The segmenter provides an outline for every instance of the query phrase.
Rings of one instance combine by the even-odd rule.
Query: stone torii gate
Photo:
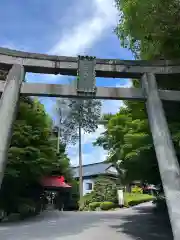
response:
[[[20,94],[28,96],[48,96],[55,97],[78,98],[115,99],[116,100],[144,100],[146,104],[149,121],[160,171],[160,173],[167,201],[168,209],[175,240],[180,240],[180,170],[168,127],[161,101],[180,101],[180,91],[158,90],[156,80],[156,75],[175,74],[180,74],[180,62],[166,61],[162,60],[154,62],[140,61],[125,61],[113,59],[97,59],[93,57],[69,57],[55,56],[17,51],[3,48],[0,48],[0,68],[9,72],[6,78],[6,82],[0,81],[0,92],[2,93],[0,104],[0,184],[1,186],[7,159],[7,154],[12,134],[12,128],[16,115],[18,104]],[[26,72],[55,74],[79,76],[76,87],[68,85],[52,84],[28,83],[23,82]],[[99,77],[128,78],[133,78],[140,79],[142,87],[140,89],[130,88],[122,88],[96,87],[95,76]]]

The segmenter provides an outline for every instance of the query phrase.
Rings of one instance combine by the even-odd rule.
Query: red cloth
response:
[[[63,176],[52,176],[48,177],[44,177],[41,181],[41,184],[45,187],[57,187],[68,188],[72,187],[70,185],[64,182],[65,180]]]

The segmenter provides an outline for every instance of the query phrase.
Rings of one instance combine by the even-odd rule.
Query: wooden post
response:
[[[16,64],[18,65],[13,65],[6,78],[6,82],[3,93],[0,100],[0,187],[1,187],[7,160],[7,156],[10,143],[12,135],[13,124],[15,120],[17,111],[18,104],[21,85],[25,75],[24,68],[23,66]]]
[[[157,158],[158,163],[161,177],[166,198],[170,220],[174,237],[175,240],[180,240],[180,171],[178,162],[173,144],[164,112],[163,108],[162,103],[159,97],[155,75],[151,73],[145,73],[142,78],[142,86],[144,89],[147,99],[146,104],[149,121],[150,126]]]

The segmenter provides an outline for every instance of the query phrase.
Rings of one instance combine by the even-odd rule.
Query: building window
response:
[[[92,190],[93,186],[92,183],[86,183],[86,190]]]

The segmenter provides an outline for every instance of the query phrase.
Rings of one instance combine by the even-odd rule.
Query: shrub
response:
[[[117,203],[118,202],[117,195],[117,190],[116,183],[112,180],[107,177],[100,177],[98,178],[97,178],[94,185],[94,189],[93,193],[94,195],[94,200],[97,202],[103,202],[105,201]]]
[[[71,211],[76,210],[78,210],[79,206],[78,202],[79,198],[79,182],[75,180],[73,180],[71,184],[72,187],[70,193],[68,207],[67,205],[66,209]]]
[[[166,200],[164,196],[158,196],[153,202],[156,206],[155,211],[162,212],[167,212],[167,207]]]
[[[102,202],[93,202],[89,204],[89,210],[94,211],[96,210],[96,208],[100,207],[101,203]]]
[[[80,203],[79,201],[79,210],[83,211],[82,210],[86,207],[89,206],[90,203],[95,202],[96,202],[95,198],[94,197],[94,193],[92,190],[92,192],[85,195],[83,197],[81,201]]]
[[[100,209],[103,210],[109,210],[113,208],[115,208],[116,204],[115,206],[115,203],[111,202],[102,202],[100,205]]]
[[[22,204],[19,208],[20,219],[22,219],[35,215],[35,208],[34,207],[27,204]]]
[[[94,190],[90,193],[85,195],[79,203],[79,210],[82,211],[87,207],[91,210],[95,210],[94,208],[100,207],[98,206],[96,207],[92,204],[96,203],[105,202],[112,202],[115,204],[119,203],[118,202],[117,195],[117,190],[116,183],[112,180],[106,177],[98,177],[95,182],[94,186]]]
[[[124,206],[127,207],[133,206],[138,204],[154,200],[154,197],[151,195],[145,194],[129,193],[125,193],[124,196]]]
[[[136,186],[132,188],[131,191],[133,193],[138,193],[142,194],[143,193],[143,189],[137,186]]]
[[[89,211],[89,207],[87,206],[83,208],[83,211]]]
[[[6,212],[2,209],[0,209],[0,223],[6,216]]]
[[[19,198],[19,202],[18,211],[20,215],[20,219],[23,219],[31,216],[36,215],[36,206],[34,202],[32,200],[28,199],[22,199],[24,198],[20,199]]]
[[[84,210],[84,206],[79,206],[79,211],[83,211]]]

